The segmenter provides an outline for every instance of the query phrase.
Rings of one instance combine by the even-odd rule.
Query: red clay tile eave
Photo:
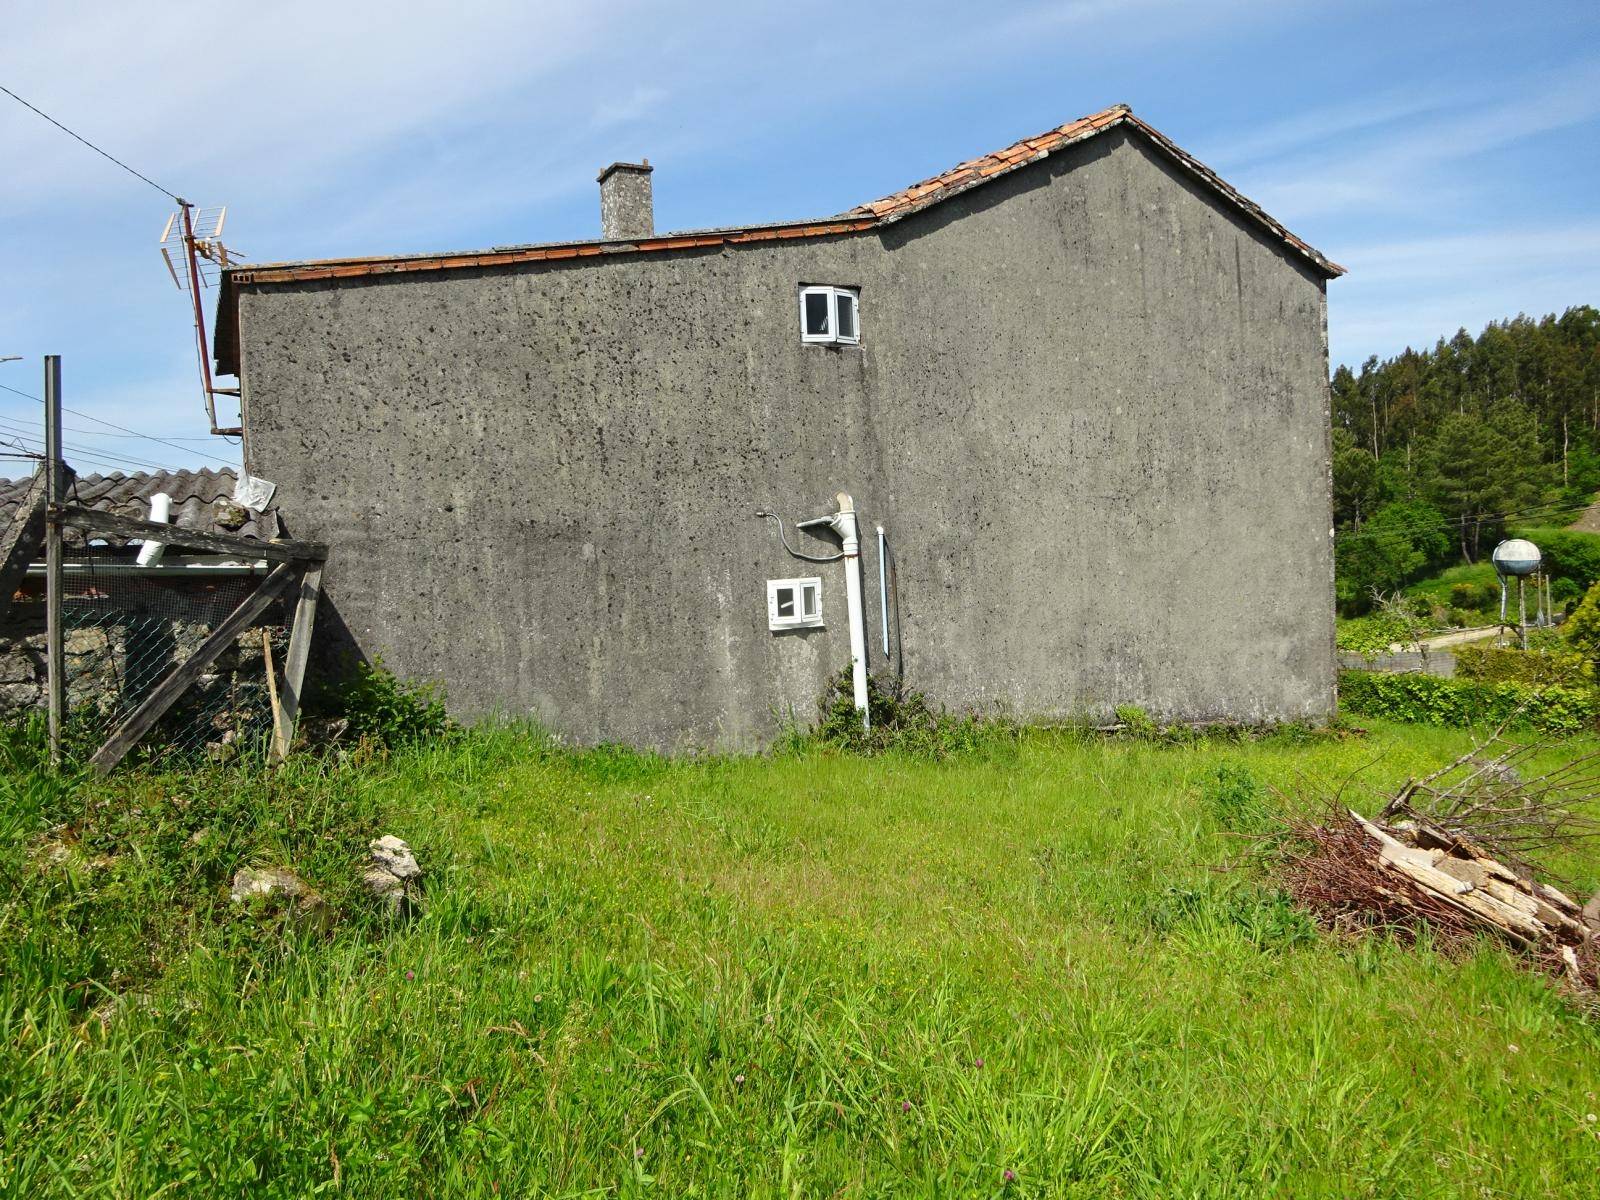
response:
[[[378,257],[232,269],[227,275],[234,286],[315,281],[383,274],[490,267],[576,258],[732,245],[771,240],[838,235],[870,229],[876,222],[867,216],[758,229],[735,229],[700,235],[666,235],[627,242],[562,244],[472,254],[421,256],[402,258]]]

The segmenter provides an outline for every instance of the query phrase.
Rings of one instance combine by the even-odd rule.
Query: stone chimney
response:
[[[653,236],[653,208],[651,176],[652,169],[647,159],[640,163],[615,162],[602,170],[598,177],[601,194],[601,235],[604,240],[636,240]]]

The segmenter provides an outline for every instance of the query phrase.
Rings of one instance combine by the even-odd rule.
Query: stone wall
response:
[[[69,612],[64,639],[67,707],[78,733],[91,740],[133,709],[163,675],[190,655],[211,632],[211,622],[125,613],[89,624],[74,624]],[[153,737],[195,746],[232,743],[270,717],[270,699],[266,689],[261,634],[259,626],[240,635],[234,647],[223,652]],[[45,607],[41,599],[14,604],[0,630],[0,721],[15,720],[47,707]],[[268,626],[279,670],[287,643],[287,629],[280,623]],[[273,612],[270,619],[281,623],[281,612]]]

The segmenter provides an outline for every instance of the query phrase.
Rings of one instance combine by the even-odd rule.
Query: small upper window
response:
[[[806,342],[858,344],[860,340],[859,317],[859,295],[856,289],[826,286],[806,286],[801,288],[800,299],[802,340]]]

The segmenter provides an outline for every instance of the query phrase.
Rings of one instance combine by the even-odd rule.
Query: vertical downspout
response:
[[[859,531],[852,498],[849,494],[840,492],[836,497],[838,512],[831,522],[842,540],[845,570],[854,703],[862,715],[863,729],[870,730],[866,652],[866,641],[861,580]]]

